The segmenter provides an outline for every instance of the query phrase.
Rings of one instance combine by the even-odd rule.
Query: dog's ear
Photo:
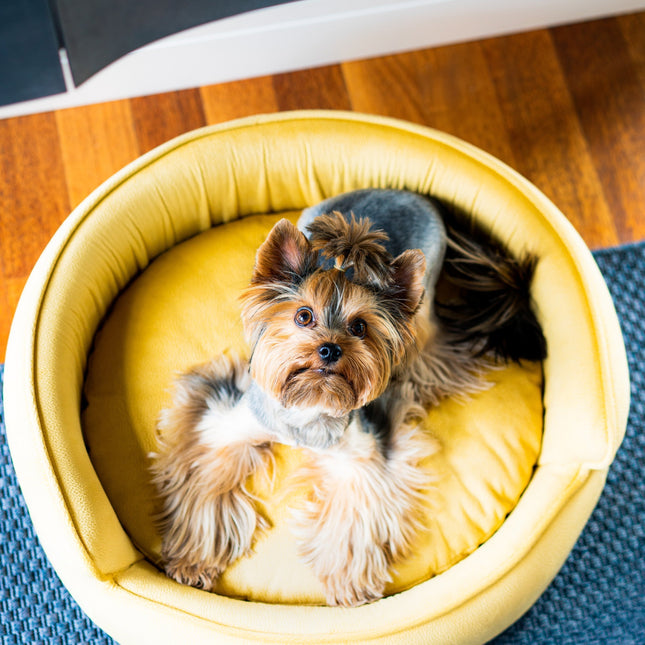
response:
[[[423,252],[418,250],[407,250],[393,260],[391,264],[393,282],[389,296],[396,301],[401,311],[406,315],[410,316],[414,314],[420,306],[424,291],[426,261]]]
[[[272,282],[292,282],[301,278],[313,269],[315,265],[315,254],[311,249],[311,245],[302,232],[286,219],[281,219],[272,229],[266,239],[258,249],[253,273],[252,284]]]

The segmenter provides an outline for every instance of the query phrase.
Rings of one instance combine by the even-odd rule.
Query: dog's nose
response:
[[[328,342],[321,345],[318,349],[318,353],[320,357],[326,364],[330,364],[334,363],[339,360],[342,355],[342,348],[337,344]]]

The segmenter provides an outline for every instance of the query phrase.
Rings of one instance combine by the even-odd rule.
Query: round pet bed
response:
[[[75,210],[50,243],[31,275],[17,311],[8,347],[5,386],[7,432],[16,469],[40,540],[65,585],[92,619],[121,643],[168,642],[485,642],[517,619],[539,596],[564,561],[595,504],[625,429],[628,404],[628,375],[621,335],[609,295],[589,252],[560,212],[534,187],[494,158],[452,137],[404,122],[339,112],[301,112],[246,119],[186,134],[147,154],[107,181]],[[298,559],[288,530],[288,507],[298,500],[285,482],[300,457],[296,448],[279,451],[274,484],[252,482],[272,528],[257,540],[253,554],[229,568],[214,594],[184,586],[166,577],[158,565],[159,539],[151,518],[155,506],[148,473],[148,453],[155,449],[155,422],[160,409],[169,403],[172,375],[223,352],[244,352],[237,295],[250,276],[255,250],[280,216],[295,218],[303,208],[340,192],[365,187],[403,188],[433,195],[474,218],[515,253],[532,252],[539,258],[532,294],[549,348],[544,365],[526,363],[490,372],[491,388],[464,400],[448,400],[429,412],[424,424],[443,447],[426,465],[436,473],[436,487],[428,493],[427,528],[411,557],[398,565],[384,600],[353,609],[325,608],[319,583]]]

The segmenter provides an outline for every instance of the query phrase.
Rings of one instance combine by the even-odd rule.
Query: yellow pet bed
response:
[[[586,247],[557,209],[529,183],[495,159],[452,137],[403,122],[339,112],[301,112],[246,119],[189,133],[145,155],[106,182],[72,213],[45,251],[28,282],[12,328],[5,375],[6,424],[12,456],[39,538],[65,585],[92,619],[120,643],[235,642],[320,642],[483,643],[504,629],[534,602],[561,566],[596,502],[625,429],[628,404],[628,376],[621,334],[606,287]],[[490,373],[491,388],[464,401],[447,401],[430,411],[424,423],[443,448],[426,463],[437,475],[436,488],[428,494],[427,527],[411,557],[398,565],[385,599],[352,610],[324,607],[321,585],[299,561],[287,526],[288,509],[304,491],[290,492],[287,476],[301,457],[297,449],[280,449],[272,490],[266,481],[253,482],[273,527],[258,539],[253,554],[229,568],[214,594],[183,586],[167,578],[158,567],[159,539],[150,516],[154,509],[147,454],[155,448],[155,422],[160,409],[168,404],[173,374],[223,352],[246,352],[239,323],[238,291],[248,282],[257,246],[280,216],[295,218],[302,208],[344,191],[369,186],[403,188],[433,195],[472,215],[517,254],[528,250],[540,258],[532,292],[550,351],[544,365],[526,363]]]

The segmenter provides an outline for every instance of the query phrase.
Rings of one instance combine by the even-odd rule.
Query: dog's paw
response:
[[[347,578],[345,570],[341,572],[327,577],[323,582],[325,588],[326,600],[326,604],[330,606],[349,607],[354,607],[373,602],[383,597],[384,594],[386,579],[378,579],[366,580],[365,576],[361,576],[357,579],[353,580]],[[388,580],[389,576],[385,575]]]
[[[210,591],[219,575],[236,560],[248,554],[257,535],[269,525],[256,509],[253,501],[243,489],[239,488],[203,501],[200,506],[190,506],[190,513],[169,514],[163,527],[161,556],[166,573],[178,582]]]
[[[350,607],[372,602],[382,597],[387,583],[391,581],[390,568],[391,552],[387,547],[389,535],[382,535],[384,518],[377,513],[370,513],[370,509],[362,503],[355,508],[343,508],[343,501],[337,500],[325,505],[309,504],[299,512],[293,513],[292,530],[295,535],[300,556],[312,569],[323,585],[327,605]]]
[[[183,562],[179,563],[168,562],[165,567],[166,575],[178,582],[182,584],[190,586],[210,592],[223,570],[218,567],[206,567],[203,563],[193,564]]]
[[[319,571],[326,594],[327,605],[350,607],[372,602],[383,597],[386,584],[391,581],[390,564],[387,551],[374,534],[369,536],[361,535],[358,521],[346,535],[346,540],[342,539],[336,543],[336,563],[328,562],[325,572]]]

